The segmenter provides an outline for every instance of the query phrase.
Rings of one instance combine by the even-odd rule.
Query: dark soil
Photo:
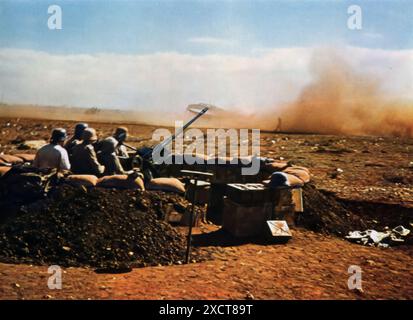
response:
[[[310,183],[305,186],[303,190],[303,199],[305,211],[299,216],[299,224],[311,230],[331,234],[342,236],[346,235],[348,231],[357,230],[362,230],[366,229],[368,224],[358,216],[349,210],[331,193],[317,189],[314,185]]]
[[[43,264],[56,264],[64,266],[90,266],[99,268],[120,269],[151,265],[180,263],[183,259],[186,246],[184,236],[175,231],[170,225],[162,221],[165,203],[173,204],[175,210],[184,210],[185,206],[184,199],[178,195],[159,192],[147,192],[96,188],[90,189],[61,186],[52,191],[48,198],[21,207],[16,215],[0,226],[0,260],[5,262]]]
[[[298,221],[300,225],[313,231],[337,235],[341,237],[345,236],[350,231],[372,229],[382,231],[386,228],[393,228],[399,225],[411,229],[411,224],[413,220],[413,208],[404,207],[400,205],[378,203],[366,201],[352,201],[345,199],[341,199],[331,192],[316,188],[313,183],[308,183],[303,190],[304,211],[299,217]],[[412,240],[410,235],[408,239],[409,244]]]

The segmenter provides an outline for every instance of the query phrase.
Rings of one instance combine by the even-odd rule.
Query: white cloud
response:
[[[206,102],[229,108],[235,106],[251,111],[272,107],[285,101],[290,101],[296,98],[302,88],[312,80],[310,64],[314,55],[322,49],[306,48],[281,48],[267,50],[255,56],[217,55],[194,55],[169,52],[143,55],[97,54],[56,55],[38,51],[14,49],[0,49],[0,95],[6,102],[57,105],[112,107],[126,109],[176,111],[183,110],[189,103]],[[383,89],[394,95],[411,98],[413,91],[413,51],[388,51],[346,47],[339,51],[354,69],[374,75],[383,82]]]

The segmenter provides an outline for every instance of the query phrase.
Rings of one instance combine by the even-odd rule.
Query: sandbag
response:
[[[2,154],[4,155],[0,155],[0,160],[1,160],[6,163],[13,164],[19,164],[24,162],[23,159],[20,158],[16,156],[10,155],[6,155]]]
[[[97,185],[98,179],[96,176],[92,175],[70,175],[65,178],[65,182],[71,185],[76,186],[93,187]]]
[[[20,158],[25,162],[33,162],[35,157],[35,154],[14,154],[15,157],[19,157]]]
[[[18,148],[16,149],[22,150],[26,150],[33,149],[37,150],[41,148],[43,146],[47,144],[48,143],[44,140],[28,140],[23,142],[18,146]]]
[[[185,187],[183,183],[179,180],[175,178],[154,178],[147,182],[145,186],[147,190],[157,190],[174,192],[181,193],[185,193]]]
[[[310,176],[309,171],[307,168],[295,166],[292,166],[282,171],[285,173],[290,174],[295,176],[301,180],[305,183],[308,183],[310,180]]]
[[[111,188],[128,189],[132,189],[145,190],[145,188],[143,180],[140,176],[132,175],[114,175],[110,176],[105,176],[99,179],[98,180],[96,186],[98,187]]]
[[[10,167],[4,166],[0,166],[0,177],[4,175],[6,173],[12,168]]]
[[[271,176],[269,180],[267,180],[263,181],[263,184],[274,188],[281,187],[302,187],[305,183],[300,179],[294,175],[283,172],[274,172]]]
[[[266,163],[264,166],[264,170],[270,173],[272,173],[278,171],[282,171],[288,167],[288,163],[283,161],[272,161],[274,162]]]
[[[309,175],[310,174],[310,170],[306,167],[301,166],[297,166],[294,165],[289,167],[290,168],[306,171]]]

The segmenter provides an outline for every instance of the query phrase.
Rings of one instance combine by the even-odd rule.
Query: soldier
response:
[[[68,153],[70,158],[71,158],[72,152],[73,147],[80,143],[81,143],[82,134],[85,129],[88,128],[88,124],[86,123],[77,123],[75,127],[74,134],[65,144],[65,149],[66,149]]]
[[[55,168],[59,170],[70,170],[71,167],[67,151],[63,147],[65,141],[67,137],[66,129],[61,128],[55,128],[52,132],[50,143],[42,147],[37,151],[33,164],[33,166],[43,169],[44,168]]]
[[[72,171],[77,174],[90,174],[98,176],[102,176],[105,169],[102,165],[98,162],[96,153],[94,149],[93,144],[97,141],[97,137],[95,129],[91,128],[85,128],[82,134],[82,142],[73,147],[72,158]]]
[[[97,155],[99,161],[105,168],[104,175],[126,174],[116,154],[116,148],[119,142],[113,137],[108,137],[100,142],[100,150]]]
[[[113,136],[117,141],[118,143],[116,149],[116,154],[117,156],[122,158],[125,159],[129,157],[126,147],[123,144],[123,142],[125,142],[127,138],[128,133],[128,129],[125,127],[118,127],[115,132]]]

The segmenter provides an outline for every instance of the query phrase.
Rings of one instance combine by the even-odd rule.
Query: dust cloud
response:
[[[413,102],[387,96],[383,88],[383,80],[370,74],[355,69],[340,54],[337,50],[319,50],[314,55],[310,63],[311,82],[303,88],[295,101],[282,105],[278,105],[268,110],[262,111],[257,107],[253,107],[254,112],[246,114],[235,107],[229,108],[227,112],[220,114],[216,114],[208,120],[203,120],[205,124],[215,127],[258,128],[265,130],[286,132],[349,135],[375,135],[409,137],[413,137]]]
[[[268,119],[272,117],[269,113],[257,124],[263,127],[275,129],[278,123],[278,115],[282,120],[281,130],[293,132],[306,132],[328,134],[361,135],[384,135],[413,137],[413,102],[394,100],[394,98],[387,98],[381,89],[381,84],[379,80],[353,69],[345,60],[333,52],[328,51],[314,57],[311,66],[311,71],[314,78],[310,84],[303,88],[297,100],[290,104],[275,108],[272,124]]]

